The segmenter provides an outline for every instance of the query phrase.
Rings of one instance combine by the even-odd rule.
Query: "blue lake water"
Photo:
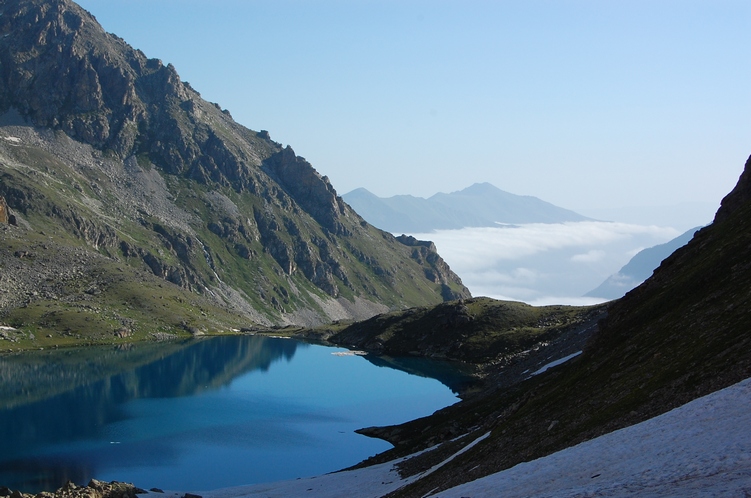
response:
[[[358,428],[399,423],[427,415],[458,400],[451,390],[436,380],[373,364],[363,357],[333,355],[347,350],[306,344],[291,340],[252,336],[240,336],[116,349],[112,347],[38,353],[0,357],[0,485],[28,492],[55,489],[68,480],[84,485],[89,479],[129,481],[141,487],[196,491],[315,475],[342,469],[391,447],[388,443],[356,434]]]

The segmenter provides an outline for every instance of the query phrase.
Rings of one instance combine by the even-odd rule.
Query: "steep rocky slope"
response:
[[[33,328],[78,334],[89,329],[87,320],[109,331],[124,328],[126,334],[164,329],[207,330],[244,324],[313,324],[339,318],[366,318],[378,312],[469,296],[469,292],[430,245],[396,238],[369,225],[340,198],[328,180],[291,149],[272,141],[267,131],[254,132],[233,121],[229,112],[201,99],[200,94],[180,79],[174,68],[131,48],[125,41],[104,31],[90,14],[68,0],[8,0],[0,3],[0,194],[12,219],[2,219],[0,253],[0,320],[24,330],[27,340]],[[148,306],[159,298],[170,305]]]
[[[578,443],[651,418],[697,398],[751,377],[751,236],[751,158],[734,190],[725,198],[712,224],[696,233],[692,240],[665,260],[647,281],[608,307],[608,313],[581,354],[556,367],[514,383],[503,383],[503,369],[491,386],[431,416],[394,427],[372,428],[364,432],[393,442],[397,447],[367,462],[377,464],[427,448],[431,449],[398,465],[403,476],[415,476],[443,462],[441,467],[392,494],[396,496],[423,496],[544,456]],[[466,445],[470,449],[445,461]],[[361,335],[366,345],[369,337],[366,328]]]

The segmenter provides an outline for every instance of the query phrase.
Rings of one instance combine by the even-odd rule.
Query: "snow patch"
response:
[[[549,369],[561,364],[581,354],[583,351],[579,351],[559,359],[551,362],[545,365],[536,371],[530,374],[530,377],[543,373]]]
[[[416,477],[421,478],[428,475],[432,473],[462,454],[469,450],[476,445],[485,439],[489,437],[491,433],[489,432],[479,437],[443,461],[437,464],[426,471]]]
[[[394,466],[404,459],[394,461],[361,469],[340,472],[314,477],[274,483],[234,487],[197,493],[204,498],[284,498],[296,496],[309,496],[319,498],[349,497],[356,498],[376,498],[396,490],[416,478],[402,480]],[[158,495],[154,494],[154,498],[169,498],[173,493]],[[183,496],[184,493],[174,493],[174,496]]]
[[[664,414],[636,425],[616,431],[553,454],[451,489],[436,495],[445,498],[468,496],[475,498],[492,497],[555,497],[560,498],[588,496],[611,497],[639,496],[662,497],[707,496],[717,497],[749,496],[751,490],[751,378],[735,385],[691,402]]]

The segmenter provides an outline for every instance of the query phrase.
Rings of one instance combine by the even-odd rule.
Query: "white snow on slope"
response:
[[[394,467],[395,461],[367,468],[295,480],[274,483],[243,486],[197,493],[204,498],[277,498],[304,497],[327,498],[378,498],[404,485],[408,481],[402,481]],[[155,498],[166,495],[151,495]],[[176,495],[181,497],[185,493],[181,493]]]
[[[543,373],[549,369],[559,365],[566,362],[571,359],[581,354],[583,351],[579,351],[559,359],[551,362],[545,365],[536,371],[530,374],[530,377]]]
[[[751,378],[735,385],[694,401],[648,421],[611,433],[534,461],[520,464],[510,469],[446,491],[437,495],[444,498],[455,497],[554,497],[558,498],[573,497],[751,497]]]
[[[597,438],[534,461],[520,464],[512,468],[451,489],[437,495],[441,497],[502,498],[528,497],[532,498],[635,497],[751,497],[751,378],[735,385],[696,400],[653,419]],[[236,487],[198,493],[205,498],[274,498],[303,496],[321,498],[376,498],[394,490],[415,479],[401,480],[394,468],[395,461],[367,468],[290,481]],[[162,498],[181,496],[185,493],[165,493],[151,496]]]
[[[378,498],[407,484],[435,471],[458,456],[489,436],[489,433],[479,437],[454,454],[425,472],[402,480],[395,468],[396,464],[405,459],[401,459],[361,469],[324,475],[316,477],[275,483],[235,487],[199,493],[203,498],[275,498],[305,496],[320,498]],[[176,493],[176,496],[181,497],[183,493]]]

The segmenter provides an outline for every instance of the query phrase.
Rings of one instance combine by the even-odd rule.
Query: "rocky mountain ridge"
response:
[[[8,0],[0,6],[0,193],[17,225],[4,224],[0,259],[3,269],[0,320],[27,327],[51,326],[79,331],[86,325],[69,317],[49,322],[41,318],[47,305],[68,316],[71,307],[88,314],[92,298],[98,306],[123,308],[122,296],[109,295],[112,283],[125,274],[133,286],[144,285],[158,298],[160,285],[174,285],[189,298],[237,315],[223,327],[247,321],[263,325],[312,324],[343,318],[363,318],[387,310],[470,296],[468,291],[435,251],[425,254],[368,224],[338,196],[330,182],[290,148],[274,142],[266,131],[254,132],[233,121],[228,111],[203,100],[198,92],[180,78],[174,68],[131,48],[124,40],[106,33],[90,14],[69,0]],[[164,327],[219,329],[191,306],[179,305],[164,317]],[[72,273],[66,267],[70,252],[89,262]],[[67,283],[45,298],[39,289],[56,280]],[[127,322],[128,309],[119,309],[116,322]],[[99,294],[85,294],[88,288],[99,288]],[[133,320],[149,320],[147,313]]]

